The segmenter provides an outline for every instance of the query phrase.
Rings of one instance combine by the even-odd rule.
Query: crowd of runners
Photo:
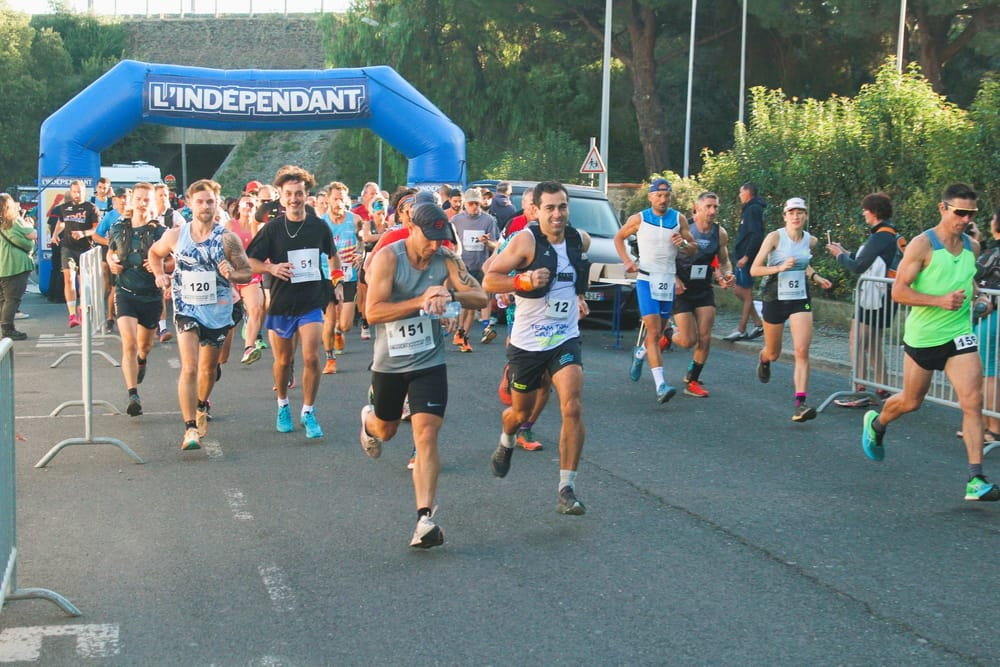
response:
[[[582,350],[578,323],[588,315],[589,236],[570,225],[572,202],[562,184],[548,180],[525,192],[517,212],[505,182],[494,193],[445,187],[436,192],[401,187],[392,196],[368,182],[354,207],[347,186],[337,181],[318,188],[311,173],[298,166],[285,166],[269,184],[250,180],[240,197],[224,200],[218,184],[205,178],[189,185],[182,202],[154,184],[138,183],[129,192],[109,190],[106,183],[89,202],[82,181],[71,184],[66,203],[55,211],[53,243],[61,245],[70,328],[80,324],[73,265],[92,244],[106,245],[110,323],[120,333],[127,413],[136,418],[144,412],[139,392],[154,342],[175,339],[180,359],[178,398],[183,420],[182,451],[198,450],[209,428],[211,392],[239,329],[243,364],[254,364],[270,349],[278,433],[302,428],[310,440],[324,437],[316,399],[321,375],[337,373],[337,358],[355,325],[363,342],[372,338],[371,387],[362,410],[359,441],[366,455],[377,459],[404,419],[411,421],[413,436],[412,472],[417,512],[412,547],[442,545],[445,533],[433,519],[439,470],[438,437],[448,401],[445,345],[471,352],[470,332],[479,318],[484,345],[496,339],[496,311],[507,311],[507,363],[500,376],[501,433],[488,463],[495,477],[507,476],[516,445],[528,451],[543,448],[531,431],[554,389],[560,410],[558,512],[578,516],[587,510],[576,494],[576,477],[584,441]],[[788,321],[794,346],[794,422],[805,422],[817,416],[807,399],[812,322],[811,285],[827,290],[833,285],[810,266],[817,240],[807,232],[808,202],[794,197],[784,202],[782,227],[764,235],[762,202],[751,183],[740,189],[743,212],[731,255],[728,232],[717,222],[719,195],[701,192],[689,217],[671,207],[673,192],[668,180],[656,177],[648,187],[648,207],[626,220],[614,242],[627,271],[634,272],[642,327],[626,373],[637,383],[647,361],[657,403],[667,403],[678,391],[663,374],[662,353],[669,344],[691,349],[692,356],[682,382],[685,395],[709,398],[700,376],[708,360],[715,313],[714,287],[734,288],[744,307],[739,327],[727,340],[765,336],[755,375],[768,384]],[[873,308],[886,315],[894,302],[913,307],[906,324],[903,390],[864,416],[862,443],[865,454],[876,462],[884,457],[886,426],[921,405],[934,370],[944,370],[959,396],[969,463],[968,500],[999,500],[1000,491],[983,476],[982,367],[969,312],[977,292],[976,261],[980,246],[964,232],[976,208],[976,192],[958,183],[943,191],[937,225],[909,243],[891,293]],[[862,205],[875,212],[872,234],[889,224],[881,194]],[[854,269],[862,255],[829,242],[830,252]],[[755,277],[764,277],[761,315],[751,305]],[[301,381],[302,401],[295,419],[287,390]]]

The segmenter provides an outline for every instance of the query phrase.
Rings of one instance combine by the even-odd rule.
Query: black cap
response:
[[[428,240],[437,241],[456,241],[451,224],[442,208],[434,204],[418,204],[412,211],[412,222],[420,227],[424,235]]]

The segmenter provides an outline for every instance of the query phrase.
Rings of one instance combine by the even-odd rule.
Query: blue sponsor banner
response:
[[[348,78],[336,80],[315,80],[245,81],[199,79],[177,76],[148,74],[143,85],[143,115],[216,120],[225,118],[250,121],[285,120],[293,118],[315,120],[347,120],[371,117],[367,78]]]

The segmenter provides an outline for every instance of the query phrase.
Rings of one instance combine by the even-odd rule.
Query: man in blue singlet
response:
[[[694,255],[698,249],[685,216],[669,206],[672,193],[671,183],[663,178],[655,178],[649,187],[648,196],[650,207],[629,217],[614,239],[615,247],[628,273],[638,272],[635,289],[642,321],[645,326],[645,344],[635,346],[629,377],[635,383],[640,379],[643,360],[648,357],[658,403],[666,403],[676,394],[676,389],[665,381],[659,342],[663,328],[671,314],[676,284],[676,259],[678,250],[688,255]],[[636,235],[639,259],[632,258],[626,247],[626,238]]]
[[[181,447],[184,451],[200,449],[200,439],[207,433],[209,396],[215,383],[219,356],[229,330],[233,325],[232,284],[249,282],[253,273],[239,237],[215,222],[220,202],[220,184],[207,179],[201,179],[188,186],[187,200],[193,214],[192,221],[167,230],[148,251],[149,263],[159,288],[172,288],[178,349],[181,365],[178,387],[179,402],[185,425],[185,433]],[[164,259],[173,254],[175,267],[172,278],[165,272]]]

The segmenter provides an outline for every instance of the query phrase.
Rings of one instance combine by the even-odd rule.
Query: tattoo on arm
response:
[[[244,249],[241,241],[237,235],[231,232],[228,232],[223,235],[223,246],[225,255],[235,271],[241,271],[250,269],[249,261]]]

